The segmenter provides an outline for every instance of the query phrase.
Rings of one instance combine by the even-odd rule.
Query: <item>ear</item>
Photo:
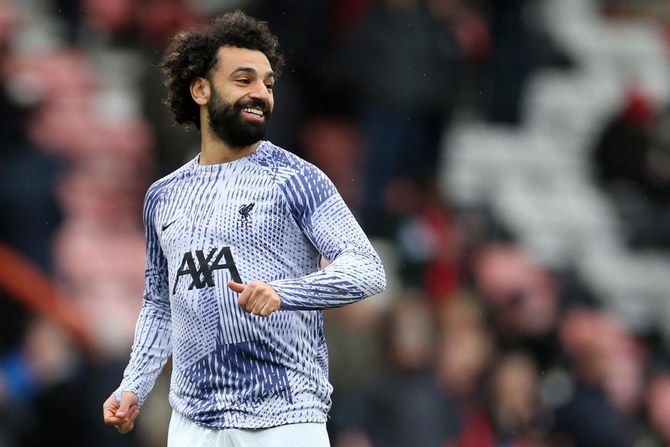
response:
[[[202,77],[195,77],[192,81],[190,85],[190,92],[193,99],[198,105],[203,105],[207,104],[210,97],[210,84],[208,80]]]

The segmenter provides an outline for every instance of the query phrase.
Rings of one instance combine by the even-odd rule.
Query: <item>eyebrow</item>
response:
[[[257,71],[253,68],[249,67],[240,67],[236,69],[230,74],[231,77],[239,73],[245,73],[257,75]],[[273,71],[269,71],[265,74],[265,78],[274,78],[275,76]]]

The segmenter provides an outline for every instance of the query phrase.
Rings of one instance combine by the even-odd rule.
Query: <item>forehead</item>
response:
[[[269,61],[263,52],[257,50],[253,50],[229,46],[223,46],[217,52],[217,61],[216,70],[224,74],[228,74],[241,67],[251,68],[255,70],[259,73],[265,73],[273,71]]]

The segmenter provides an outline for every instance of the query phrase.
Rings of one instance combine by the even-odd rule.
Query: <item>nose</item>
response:
[[[269,91],[265,84],[262,80],[258,80],[260,81],[254,83],[252,89],[250,93],[250,97],[256,99],[260,99],[266,102],[268,102],[272,96],[271,91]]]

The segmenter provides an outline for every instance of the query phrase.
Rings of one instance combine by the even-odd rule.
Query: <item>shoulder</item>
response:
[[[148,189],[145,196],[145,204],[147,205],[154,204],[160,201],[167,191],[175,185],[178,185],[183,179],[187,177],[192,170],[192,166],[194,161],[193,159],[171,173],[153,182]]]
[[[263,141],[253,156],[252,161],[261,167],[268,169],[279,183],[284,183],[290,179],[299,176],[308,176],[325,177],[325,174],[318,167],[295,154],[268,141]]]
[[[295,215],[301,215],[308,210],[314,210],[331,197],[338,194],[335,185],[320,168],[296,155],[268,142],[264,143],[255,154],[255,159],[258,164],[265,166],[272,171],[272,176],[276,185],[283,194],[289,207]]]

